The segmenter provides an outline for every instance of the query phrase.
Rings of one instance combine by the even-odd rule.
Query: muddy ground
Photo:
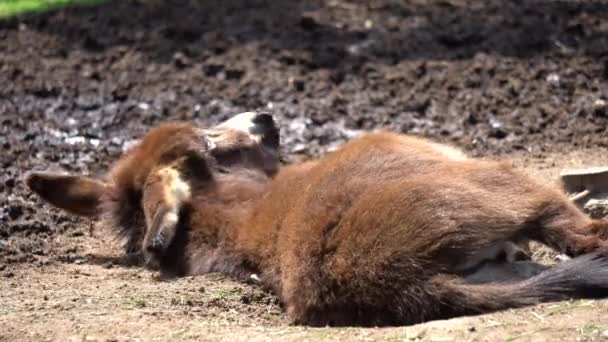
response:
[[[26,191],[21,180],[27,170],[53,169],[99,175],[127,145],[153,125],[168,119],[187,119],[210,125],[240,111],[263,108],[273,112],[281,124],[284,157],[290,161],[316,156],[365,130],[384,128],[424,135],[456,144],[475,156],[506,157],[551,182],[565,166],[608,165],[608,5],[605,1],[495,0],[390,1],[296,0],[135,1],[119,0],[98,7],[73,9],[0,21],[0,306],[0,340],[127,340],[191,340],[405,340],[608,340],[608,301],[575,301],[406,328],[376,329],[310,329],[289,326],[275,298],[251,286],[237,284],[215,275],[165,282],[121,258],[120,243],[100,227],[49,208]]]

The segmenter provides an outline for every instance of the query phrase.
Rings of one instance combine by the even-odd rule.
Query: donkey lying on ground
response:
[[[245,113],[209,131],[184,124],[166,124],[151,131],[140,144],[119,160],[105,180],[45,173],[30,173],[27,181],[32,190],[51,203],[76,214],[108,218],[134,245],[139,243],[149,263],[157,263],[164,274],[179,275],[221,272],[245,281],[255,274],[263,285],[278,295],[294,323],[313,325],[401,325],[579,297],[608,297],[608,222],[589,219],[558,190],[540,184],[505,163],[470,159],[452,148],[422,139],[390,133],[372,133],[354,140],[320,160],[278,168],[278,133],[270,115]],[[521,239],[535,239],[575,258],[526,279],[506,282],[469,283],[464,276],[480,268],[485,261]]]

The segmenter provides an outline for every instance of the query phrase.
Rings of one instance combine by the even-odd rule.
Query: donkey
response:
[[[32,173],[26,179],[31,189],[52,204],[76,214],[106,219],[142,250],[148,263],[159,267],[162,274],[174,276],[220,272],[244,281],[255,279],[279,297],[293,323],[315,326],[332,325],[371,326],[404,325],[573,298],[608,298],[608,221],[591,219],[572,204],[561,190],[538,182],[506,163],[468,158],[457,149],[420,138],[388,132],[374,132],[352,140],[321,159],[280,167],[277,155],[279,134],[270,115],[247,113],[207,131],[185,123],[163,125],[150,131],[136,148],[118,160],[104,181],[81,176]],[[484,262],[524,239],[536,240],[574,258],[525,279],[496,282],[471,282],[465,276],[483,267]]]

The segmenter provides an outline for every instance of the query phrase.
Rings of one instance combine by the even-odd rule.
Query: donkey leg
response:
[[[608,220],[593,220],[586,215],[578,208],[565,198],[554,199],[546,204],[543,209],[541,214],[535,222],[540,229],[534,231],[534,238],[571,257],[591,252],[599,248],[608,246]]]

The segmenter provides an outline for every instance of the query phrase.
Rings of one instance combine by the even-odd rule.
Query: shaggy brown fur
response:
[[[104,184],[78,176],[62,182],[44,174],[35,174],[28,179],[32,189],[55,205],[79,214],[90,213],[99,202],[103,212],[108,212],[125,231],[132,232],[144,227],[143,248],[149,260],[157,261],[165,274],[178,275],[223,272],[244,281],[256,273],[263,285],[278,294],[293,322],[310,325],[399,325],[497,310],[575,297],[608,297],[608,222],[589,219],[559,191],[535,181],[506,163],[468,159],[457,150],[422,139],[385,132],[369,134],[345,144],[341,149],[316,161],[284,167],[275,175],[260,164],[244,158],[230,162],[230,171],[219,172],[222,159],[214,156],[212,144],[200,145],[200,135],[194,135],[187,126],[180,126],[179,134],[173,133],[171,141],[154,138],[177,126],[168,126],[151,131],[136,151],[121,159]],[[467,282],[462,276],[479,266],[485,258],[506,243],[522,239],[536,240],[576,258],[524,280],[482,284]],[[133,226],[129,220],[136,208],[142,208],[146,223]],[[253,149],[263,147],[262,140]]]

